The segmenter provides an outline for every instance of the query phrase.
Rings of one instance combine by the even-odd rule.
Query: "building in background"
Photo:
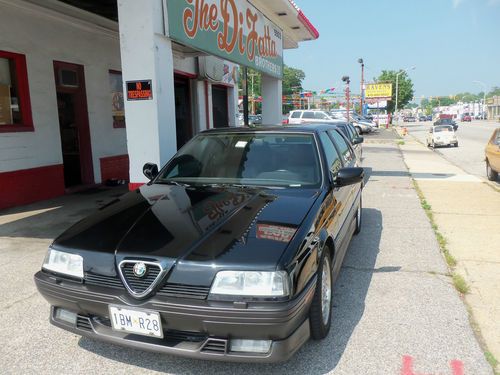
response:
[[[281,87],[282,49],[297,48],[299,42],[318,38],[318,32],[292,1],[234,0],[228,2],[236,14],[252,14],[251,27],[232,18],[226,10],[219,8],[220,1],[207,0],[203,3],[211,12],[195,8],[196,2],[180,0],[0,0],[0,209],[50,198],[110,181],[130,180],[132,189],[145,182],[141,166],[148,161],[163,165],[184,143],[201,130],[216,127],[237,126],[239,66],[246,65],[263,72],[263,117],[267,123],[281,123]],[[232,29],[236,26],[242,42],[233,38]],[[218,15],[212,19],[202,19],[212,14]]]
[[[500,96],[495,96],[486,100],[487,110],[487,118],[491,120],[496,120],[500,121]]]

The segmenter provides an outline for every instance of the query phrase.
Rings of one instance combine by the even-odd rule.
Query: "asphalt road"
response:
[[[457,133],[459,144],[459,148],[449,147],[441,147],[434,150],[450,161],[468,173],[486,180],[486,175],[484,157],[484,149],[492,134],[494,129],[500,126],[499,122],[475,120],[471,122],[458,122],[459,127]],[[423,143],[426,144],[426,138],[431,122],[419,122],[415,123],[404,123],[410,134],[414,136]],[[500,187],[500,180],[496,180],[496,184]]]
[[[393,375],[428,374],[477,375],[492,374],[470,326],[466,308],[452,285],[432,229],[421,207],[392,133],[384,130],[376,135],[366,135],[364,149],[364,165],[367,175],[363,198],[363,221],[361,233],[353,239],[334,289],[333,319],[330,334],[323,341],[309,341],[289,362],[272,365],[237,364],[191,360],[124,348],[84,338],[51,326],[48,321],[49,305],[37,292],[33,282],[33,274],[39,269],[51,239],[72,223],[114,196],[108,192],[82,196],[74,195],[0,213],[0,254],[2,258],[2,271],[0,275],[0,357],[2,374],[120,374],[127,373],[140,374],[157,373],[180,374],[334,374]]]

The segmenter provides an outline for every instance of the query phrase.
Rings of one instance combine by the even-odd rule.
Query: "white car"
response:
[[[432,126],[427,136],[427,146],[434,148],[438,146],[449,146],[454,145],[452,146],[458,147],[458,140],[455,132],[452,125],[438,125],[436,126]]]
[[[339,122],[330,117],[326,112],[319,110],[295,110],[290,112],[290,115],[288,119],[288,124],[293,125],[293,124],[314,123],[318,123]]]

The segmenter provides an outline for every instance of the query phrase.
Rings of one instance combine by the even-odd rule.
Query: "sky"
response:
[[[494,86],[500,86],[500,0],[337,0],[294,0],[320,33],[318,40],[300,43],[298,49],[284,51],[285,65],[302,69],[306,75],[303,88],[316,91],[333,87],[337,90],[342,87],[341,76],[350,76],[352,93],[360,93],[361,68],[358,59],[363,58],[365,65],[365,81],[370,82],[384,70],[398,70],[416,66],[408,73],[414,84],[415,100],[431,96],[445,96],[462,92],[480,93],[484,89],[474,81],[483,81],[488,91]]]

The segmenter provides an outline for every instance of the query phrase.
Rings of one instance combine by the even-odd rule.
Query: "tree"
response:
[[[303,90],[302,86],[302,82],[305,78],[305,74],[302,70],[289,67],[284,64],[283,79],[283,95],[292,95],[293,93],[300,92]]]
[[[491,91],[487,94],[487,97],[500,96],[500,87],[496,86],[494,86]]]
[[[402,108],[411,101],[414,95],[413,84],[407,73],[403,71],[399,74],[398,85],[398,108]],[[383,70],[381,74],[375,81],[381,83],[387,82],[388,83],[392,83],[392,99],[388,103],[387,109],[389,113],[393,113],[395,108],[396,100],[396,76],[398,73],[397,71],[389,70]]]

